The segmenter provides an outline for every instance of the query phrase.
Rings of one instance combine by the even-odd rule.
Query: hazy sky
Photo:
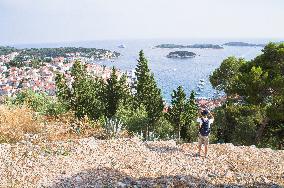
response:
[[[75,41],[117,39],[158,38],[280,38],[284,39],[284,0],[173,0],[0,0],[0,44],[34,43],[49,42]]]

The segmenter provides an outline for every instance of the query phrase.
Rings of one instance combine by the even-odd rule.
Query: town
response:
[[[32,56],[24,56],[25,60],[22,62],[20,62],[21,66],[11,66],[10,62],[11,62],[21,54],[18,52],[14,52],[4,55],[0,55],[0,96],[12,96],[18,92],[23,89],[30,89],[36,92],[43,92],[50,96],[54,96],[56,91],[55,84],[55,78],[57,73],[64,74],[67,80],[70,85],[72,81],[70,74],[70,70],[74,62],[78,60],[85,64],[87,70],[89,74],[95,77],[101,77],[105,80],[110,77],[111,70],[110,68],[93,63],[94,61],[108,59],[116,58],[120,55],[116,52],[112,52],[105,50],[101,52],[101,53],[96,53],[96,56],[86,57],[84,53],[83,56],[81,52],[66,53],[64,58],[64,56],[52,57],[43,57],[42,59],[46,60],[49,59],[48,61],[42,63],[41,66],[36,67],[30,66],[30,63],[36,58]],[[117,73],[119,77],[123,74],[118,69]],[[130,76],[133,75],[127,72],[125,72]],[[131,77],[128,78],[131,80]]]

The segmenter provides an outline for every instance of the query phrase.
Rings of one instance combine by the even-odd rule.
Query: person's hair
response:
[[[202,116],[207,116],[209,113],[207,109],[204,109],[201,113]]]

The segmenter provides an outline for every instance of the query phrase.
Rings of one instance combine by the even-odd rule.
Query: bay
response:
[[[265,43],[269,40],[253,40],[249,39],[245,40],[229,39],[144,39],[138,40],[108,40],[92,41],[45,44],[15,45],[15,47],[63,47],[67,46],[84,47],[91,47],[107,49],[121,53],[120,57],[116,59],[99,61],[93,62],[101,65],[114,66],[124,71],[135,69],[137,62],[139,51],[143,50],[149,62],[149,66],[153,73],[158,84],[162,91],[164,99],[170,103],[172,90],[176,89],[179,85],[183,86],[188,95],[193,90],[200,94],[196,97],[207,98],[211,98],[216,97],[215,91],[212,87],[209,81],[209,77],[216,68],[218,68],[224,59],[230,56],[235,56],[249,60],[254,58],[261,53],[262,47],[241,47],[223,46],[225,49],[181,49],[196,53],[198,55],[194,58],[182,59],[172,59],[165,57],[169,52],[178,50],[180,49],[169,49],[155,48],[154,46],[167,43],[188,45],[191,44],[217,44],[221,45],[227,42],[234,41],[243,41],[253,43]],[[197,87],[200,79],[205,79],[205,84],[200,92]],[[126,48],[119,48],[119,45],[124,45]]]

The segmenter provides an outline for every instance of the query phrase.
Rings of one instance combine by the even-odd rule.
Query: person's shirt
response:
[[[209,125],[209,129],[211,125],[214,121],[214,118],[210,118],[208,123]],[[202,123],[202,118],[197,118],[197,121],[200,125],[201,126],[203,122]],[[203,118],[204,121],[207,121],[209,119],[207,118]]]

